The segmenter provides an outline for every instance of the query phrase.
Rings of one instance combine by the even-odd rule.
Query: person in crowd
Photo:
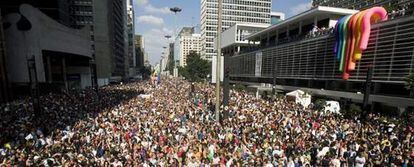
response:
[[[48,94],[41,97],[41,113],[33,113],[30,97],[1,105],[0,140],[0,166],[184,166],[264,166],[268,167],[279,166],[299,167],[304,166],[405,166],[410,167],[414,166],[414,137],[412,124],[399,122],[393,119],[385,119],[377,114],[370,114],[362,123],[359,118],[350,119],[339,115],[320,112],[311,108],[305,108],[284,98],[264,100],[244,91],[232,91],[229,105],[221,108],[221,119],[218,123],[215,119],[214,102],[215,98],[213,85],[193,83],[178,79],[165,79],[159,85],[155,82],[140,82],[106,86],[99,89],[99,95],[92,90],[76,91],[65,94]]]

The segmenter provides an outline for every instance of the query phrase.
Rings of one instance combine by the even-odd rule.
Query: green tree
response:
[[[314,104],[314,109],[320,111],[321,111],[325,108],[326,104],[326,100],[324,99],[317,99]]]
[[[409,75],[404,78],[405,84],[405,90],[406,88],[409,92],[410,90],[410,97],[414,97],[414,73],[413,73]]]
[[[186,60],[187,65],[184,67],[180,67],[179,70],[179,74],[187,79],[192,82],[200,82],[204,80],[210,72],[211,70],[211,63],[207,60],[202,59],[199,54],[193,51],[191,51],[187,57],[187,62]]]
[[[344,111],[344,113],[345,111],[344,116],[348,118],[352,118],[361,116],[362,112],[362,110],[360,106],[355,104],[351,104],[348,109]]]
[[[167,64],[167,70],[169,71],[170,75],[173,75],[174,67],[175,67],[174,58],[173,56],[169,56],[169,58]]]

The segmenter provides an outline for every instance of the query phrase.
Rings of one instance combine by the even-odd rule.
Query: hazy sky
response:
[[[144,36],[145,40],[145,49],[149,56],[150,63],[154,65],[160,60],[163,50],[163,46],[168,46],[168,41],[163,37],[166,35],[174,35],[174,29],[177,27],[177,31],[183,27],[188,26],[195,26],[200,24],[200,4],[201,0],[134,0],[135,20],[135,26],[136,34],[140,34]],[[272,5],[272,11],[282,12],[286,14],[286,18],[306,10],[311,7],[311,0],[273,0]],[[168,8],[176,6],[182,8],[182,12],[177,15],[177,25],[175,23],[174,14]],[[170,39],[170,43],[174,40]]]

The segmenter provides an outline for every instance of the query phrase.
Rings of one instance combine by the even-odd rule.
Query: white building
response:
[[[245,0],[229,1],[223,0],[223,15],[222,19],[223,23],[223,30],[225,30],[231,26],[236,23],[243,23],[266,24],[271,24],[270,17],[272,2],[272,0]],[[214,39],[217,33],[218,11],[218,5],[217,0],[201,0],[201,29],[202,51],[201,56],[207,60],[211,60],[213,56],[217,56],[214,49]]]
[[[232,56],[236,55],[242,51],[245,50],[250,49],[248,48],[254,44],[249,42],[247,39],[248,36],[257,32],[265,29],[271,25],[269,24],[249,24],[237,23],[230,27],[226,30],[222,32],[221,37],[221,44],[222,52],[224,56]],[[212,83],[216,83],[216,65],[217,61],[216,56],[212,58],[212,71],[211,75]],[[220,67],[221,75],[221,81],[223,81],[224,67],[224,59],[222,56],[221,63],[221,69]],[[217,43],[216,45],[217,39],[216,37],[214,40],[214,49],[216,49]],[[259,44],[256,41],[255,45]]]
[[[193,51],[197,53],[200,53],[202,48],[201,45],[201,35],[199,34],[194,33],[194,28],[192,27],[184,27],[179,34],[176,39],[174,45],[174,58],[180,67],[181,66],[187,66],[186,62],[188,54],[189,54]]]

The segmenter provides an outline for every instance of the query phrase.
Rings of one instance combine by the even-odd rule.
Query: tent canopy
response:
[[[290,92],[285,95],[292,98],[289,99],[294,99],[296,103],[300,104],[306,108],[310,105],[311,101],[311,95],[308,94],[301,90],[297,90]]]

